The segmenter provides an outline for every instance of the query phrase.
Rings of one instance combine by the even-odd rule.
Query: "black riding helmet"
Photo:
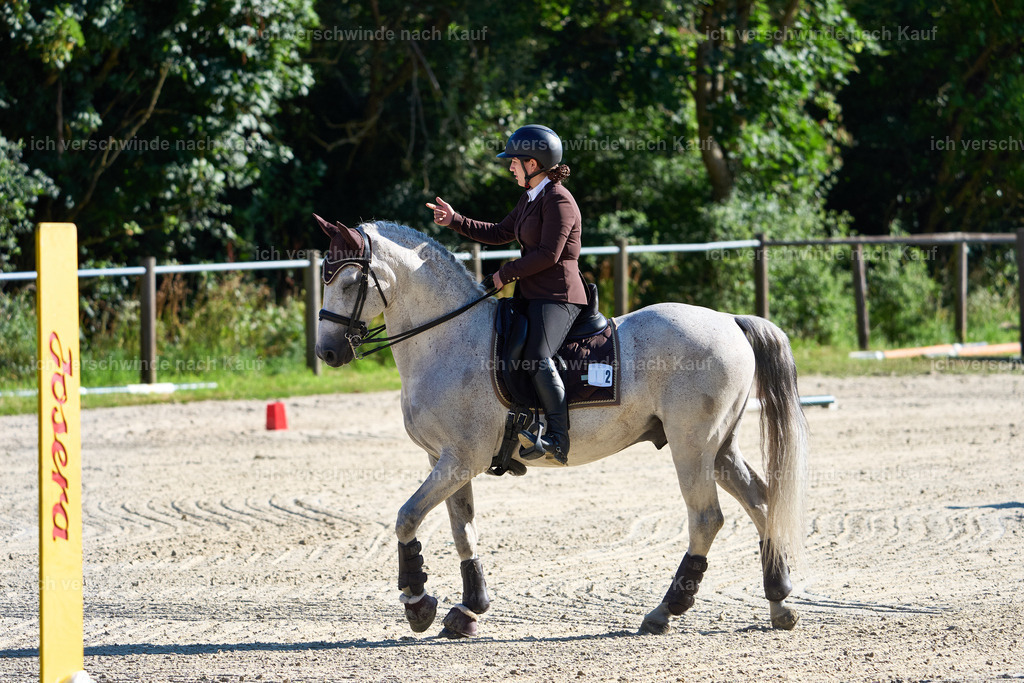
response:
[[[503,152],[498,154],[497,158],[518,158],[522,165],[524,159],[532,158],[536,160],[540,167],[536,172],[526,175],[524,166],[524,174],[527,182],[533,177],[552,168],[560,163],[562,156],[562,144],[558,135],[550,128],[535,124],[529,124],[516,130],[509,139]]]

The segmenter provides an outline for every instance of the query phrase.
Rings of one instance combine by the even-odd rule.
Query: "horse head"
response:
[[[324,285],[323,302],[317,336],[316,354],[331,367],[338,367],[352,361],[356,356],[356,349],[367,335],[369,322],[383,311],[387,304],[384,291],[373,267],[373,247],[369,237],[361,228],[353,229],[339,223],[333,224],[314,214],[317,222],[330,239],[330,245],[323,263],[322,277]]]

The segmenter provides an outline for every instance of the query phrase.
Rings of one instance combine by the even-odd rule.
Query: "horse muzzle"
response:
[[[318,342],[315,347],[315,354],[330,367],[339,367],[347,364],[353,361],[355,357],[354,349],[351,344],[345,343],[338,344]]]

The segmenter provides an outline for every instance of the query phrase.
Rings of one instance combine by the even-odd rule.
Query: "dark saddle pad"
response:
[[[619,401],[618,339],[616,325],[598,311],[597,286],[588,282],[588,305],[579,315],[555,358],[566,389],[569,407],[616,405]],[[493,338],[493,366],[492,377],[496,394],[507,408],[515,404],[532,409],[540,406],[528,374],[523,367],[522,355],[527,336],[528,319],[525,313],[525,301],[516,297],[499,299]]]

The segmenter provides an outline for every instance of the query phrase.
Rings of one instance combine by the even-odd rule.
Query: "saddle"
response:
[[[553,358],[565,385],[567,402],[570,409],[588,406],[616,405],[619,400],[618,336],[615,324],[598,311],[598,286],[588,282],[586,286],[588,303],[576,319],[563,344]],[[506,421],[505,437],[488,473],[498,475],[508,472],[517,475],[525,474],[525,466],[511,458],[518,447],[517,434],[531,426],[540,413],[539,402],[522,358],[528,331],[528,319],[525,312],[526,301],[518,297],[500,299],[495,321],[492,348],[492,382],[498,399],[510,410]]]

